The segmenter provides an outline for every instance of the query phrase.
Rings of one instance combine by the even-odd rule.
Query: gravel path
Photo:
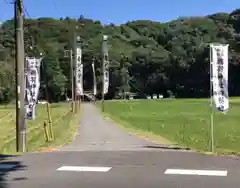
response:
[[[107,120],[102,117],[95,106],[89,103],[83,103],[81,107],[81,115],[79,124],[78,133],[74,140],[71,144],[60,149],[63,151],[69,150],[71,151],[94,150],[142,150],[149,149],[149,145],[152,149],[152,147],[157,146],[154,143],[138,137],[123,130],[115,125],[111,120]],[[157,145],[159,147],[168,147],[165,145]]]

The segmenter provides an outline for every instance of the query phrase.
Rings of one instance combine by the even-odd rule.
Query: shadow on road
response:
[[[15,160],[13,159],[18,156],[13,155],[4,155],[0,154],[0,188],[7,188],[8,186],[7,179],[6,181],[6,176],[7,176],[9,172],[20,170],[24,170],[26,166],[22,165],[20,161]],[[17,178],[13,180],[16,181],[17,181],[25,179],[26,178]]]
[[[149,145],[147,146],[142,146],[145,148],[158,149],[173,150],[186,150],[184,151],[189,150],[191,149],[189,148],[185,148],[174,146],[153,146]]]

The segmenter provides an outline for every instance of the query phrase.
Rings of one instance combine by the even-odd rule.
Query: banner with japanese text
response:
[[[76,69],[75,71],[76,75],[75,73],[76,77],[76,95],[83,95],[83,71],[82,56],[82,49],[79,47],[77,47],[76,52]]]
[[[227,112],[229,108],[229,104],[228,85],[228,49],[229,45],[228,44],[222,45],[224,44],[219,44],[217,45],[211,44],[210,49],[211,47],[212,57],[211,63],[212,65],[212,90],[213,98],[217,111],[223,112]]]
[[[108,93],[109,85],[109,65],[108,50],[108,37],[105,35],[103,35],[103,47],[102,45],[103,53],[103,78],[104,76],[103,81],[103,90],[104,94],[107,94]]]
[[[40,85],[40,74],[41,58],[37,59],[38,58],[32,58],[28,57],[26,58],[25,77],[26,84],[25,93],[25,119],[31,120],[35,119],[35,111],[36,105],[38,98],[39,91]]]

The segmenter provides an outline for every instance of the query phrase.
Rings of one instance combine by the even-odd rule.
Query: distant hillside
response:
[[[209,69],[209,51],[207,43],[215,42],[226,43],[230,43],[230,60],[229,87],[231,95],[239,95],[240,91],[238,75],[240,70],[240,20],[238,16],[239,10],[235,10],[233,14],[219,13],[202,17],[198,17],[180,18],[167,23],[160,23],[147,20],[140,20],[131,22],[118,26],[111,25],[104,26],[98,21],[87,19],[82,16],[77,20],[66,18],[58,20],[50,18],[29,19],[25,20],[25,34],[26,54],[31,55],[38,54],[43,51],[47,54],[45,61],[47,66],[51,67],[51,63],[55,63],[59,67],[60,75],[56,80],[55,76],[49,77],[51,81],[60,83],[57,79],[61,80],[61,84],[53,85],[50,87],[58,87],[58,93],[52,93],[52,98],[60,100],[66,91],[65,86],[70,90],[69,71],[69,66],[68,59],[64,58],[64,49],[68,49],[72,46],[73,30],[77,25],[77,34],[83,38],[84,42],[84,63],[85,68],[84,87],[88,90],[92,88],[91,60],[93,56],[96,58],[96,65],[98,69],[98,88],[101,85],[99,77],[100,66],[101,38],[103,33],[109,35],[109,54],[111,61],[111,87],[108,97],[113,97],[118,92],[124,89],[145,94],[161,93],[167,96],[171,93],[178,97],[204,97],[209,96],[209,79],[208,75]],[[0,54],[0,60],[4,60],[7,58],[10,63],[14,53],[13,20],[3,22],[0,32],[0,47],[2,43]],[[0,91],[0,101],[5,100],[1,96],[5,95]],[[33,51],[28,46],[34,46]],[[51,74],[47,72],[44,74]]]

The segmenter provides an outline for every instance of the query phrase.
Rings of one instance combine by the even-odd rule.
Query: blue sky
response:
[[[129,21],[141,19],[165,22],[183,16],[200,16],[220,12],[230,12],[235,9],[240,7],[240,0],[116,0],[109,1],[111,0],[22,0],[31,18],[44,17],[53,17],[58,18],[68,16],[74,18],[78,18],[81,14],[88,18],[99,20],[105,24],[110,23],[120,24]],[[0,22],[13,17],[13,5],[6,3],[13,0],[0,0]]]

